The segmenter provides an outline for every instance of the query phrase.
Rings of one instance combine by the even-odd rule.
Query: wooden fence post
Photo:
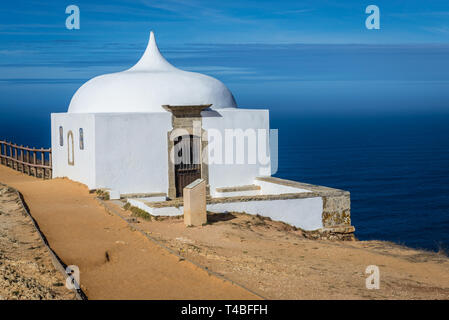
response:
[[[41,152],[41,157],[42,167],[43,165],[42,170],[42,179],[45,179],[45,153],[42,151]],[[44,149],[40,149],[42,150],[43,150]]]
[[[50,174],[49,178],[52,179],[52,152],[50,148],[48,155],[49,153],[49,168],[50,166],[49,172],[49,176]]]
[[[23,148],[23,145],[21,145],[19,150],[20,152],[20,158],[19,158],[21,162],[20,166],[20,170],[23,174],[24,172],[24,166],[23,162],[24,158],[24,154],[23,154],[24,152],[22,148]]]
[[[15,145],[14,146],[14,158],[15,170],[18,170],[18,161],[17,163],[18,157],[18,151]]]
[[[33,151],[33,163],[35,166],[33,167],[34,171],[34,176],[37,177],[37,168],[36,166],[37,162],[37,158],[36,151]]]
[[[11,168],[12,166],[12,155],[13,155],[12,151],[12,147],[13,146],[9,145],[9,151],[10,163],[9,161]]]

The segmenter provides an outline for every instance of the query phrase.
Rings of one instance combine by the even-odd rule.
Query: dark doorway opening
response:
[[[190,135],[184,135],[176,138],[174,142],[175,162],[175,175],[176,197],[182,197],[184,187],[185,187],[197,179],[201,178],[201,164],[200,139],[198,136]]]

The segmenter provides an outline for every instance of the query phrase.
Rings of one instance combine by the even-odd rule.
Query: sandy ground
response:
[[[185,228],[182,220],[173,218],[149,221],[133,217],[130,212],[121,209],[122,202],[110,201],[105,202],[108,212],[101,206],[83,185],[64,179],[42,181],[0,166],[0,182],[10,185],[21,191],[32,213],[55,251],[65,263],[78,265],[81,271],[81,286],[90,299],[248,299],[259,298],[252,291],[265,298],[272,299],[449,299],[449,259],[444,255],[411,249],[380,241],[331,242],[305,239],[301,232],[281,223],[242,214],[211,215],[206,226]],[[380,290],[368,290],[365,286],[365,268],[369,265],[377,265],[380,270]],[[209,274],[205,268],[250,289],[250,291]],[[181,259],[162,247],[169,247],[186,259]],[[141,230],[158,243],[151,242],[137,230]],[[110,212],[117,213],[132,222],[127,222]],[[199,269],[191,261],[204,267]]]
[[[119,218],[106,212],[104,208],[98,204],[93,194],[89,194],[85,186],[65,179],[41,180],[22,174],[4,166],[0,166],[0,181],[17,189],[22,193],[31,213],[41,228],[53,250],[68,265],[77,265],[80,270],[80,284],[89,299],[257,299],[258,297],[238,286],[211,275],[206,271],[170,253],[131,228]]]
[[[75,293],[65,288],[65,278],[55,269],[51,261],[50,255],[34,227],[29,216],[27,216],[20,205],[20,200],[16,193],[5,187],[0,186],[0,299],[30,299],[34,300],[49,299],[75,299]]]
[[[131,221],[135,227],[143,230],[163,244],[189,259],[241,284],[268,299],[449,299],[449,258],[442,254],[416,250],[381,241],[342,241],[309,240],[304,237],[301,231],[284,224],[259,217],[235,213],[224,215],[211,214],[208,218],[209,224],[201,227],[185,227],[182,219],[170,218],[157,218],[156,222],[133,217],[130,211],[124,211],[119,201],[107,201],[108,207]],[[366,279],[365,268],[370,265],[378,265],[380,272],[380,290],[367,290],[365,283]]]

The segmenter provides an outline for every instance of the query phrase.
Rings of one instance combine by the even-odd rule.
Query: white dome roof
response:
[[[170,64],[161,54],[157,46],[153,32],[151,32],[148,45],[143,55],[136,65],[126,71],[99,76],[90,80],[80,87],[72,98],[68,109],[68,113],[99,113],[122,112],[155,112],[164,111],[161,105],[201,105],[212,104],[212,109],[225,108],[236,108],[236,102],[230,90],[220,81],[214,78],[198,73],[183,71]]]

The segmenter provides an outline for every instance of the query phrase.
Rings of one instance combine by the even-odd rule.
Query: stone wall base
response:
[[[354,226],[341,225],[343,226],[338,226],[326,228],[321,229],[313,231],[303,231],[304,235],[307,239],[320,240],[327,240],[350,241],[355,241],[356,239],[354,234],[355,230]]]

